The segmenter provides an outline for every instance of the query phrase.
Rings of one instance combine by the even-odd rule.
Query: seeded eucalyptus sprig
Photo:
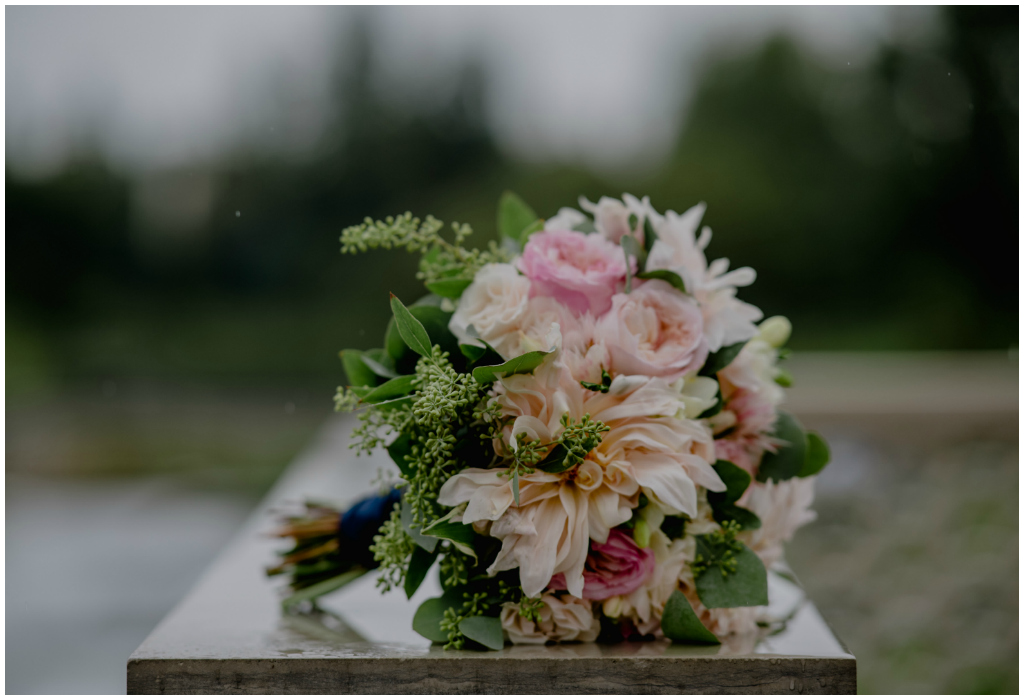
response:
[[[432,292],[445,296],[457,297],[472,280],[476,272],[485,264],[496,262],[508,262],[510,254],[491,241],[487,250],[467,249],[462,244],[473,231],[468,224],[452,222],[454,239],[451,243],[442,237],[443,223],[429,214],[423,221],[407,212],[396,217],[392,216],[376,221],[368,217],[360,224],[343,229],[341,236],[341,253],[355,253],[380,248],[386,249],[403,248],[410,252],[423,252],[417,278],[422,279]]]

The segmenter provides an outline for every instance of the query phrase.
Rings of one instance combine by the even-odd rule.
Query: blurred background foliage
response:
[[[925,49],[882,44],[869,62],[856,68],[825,65],[782,34],[748,52],[707,55],[674,147],[657,170],[598,174],[582,167],[515,161],[498,148],[483,119],[481,107],[488,85],[482,66],[468,61],[449,103],[428,110],[413,111],[383,100],[370,84],[377,56],[365,32],[338,44],[331,119],[312,155],[301,160],[239,150],[222,159],[156,172],[120,172],[86,150],[54,175],[35,180],[7,171],[7,400],[54,385],[114,376],[200,379],[215,383],[291,381],[329,385],[341,380],[337,349],[378,345],[386,319],[387,291],[412,299],[422,291],[411,275],[416,260],[402,253],[341,257],[337,240],[340,229],[364,218],[408,211],[472,223],[479,246],[495,235],[494,208],[502,189],[516,190],[544,216],[574,202],[577,195],[649,194],[657,208],[682,210],[701,200],[709,204],[706,222],[716,231],[710,253],[758,269],[758,280],[744,295],[768,314],[785,313],[794,320],[796,349],[898,350],[1008,348],[1016,339],[1017,83],[1017,15],[1012,9],[948,8],[943,41]]]

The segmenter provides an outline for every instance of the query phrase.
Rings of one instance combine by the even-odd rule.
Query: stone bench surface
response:
[[[732,642],[719,646],[672,645],[667,642],[509,646],[498,652],[445,651],[411,630],[412,617],[421,601],[441,594],[435,569],[410,601],[399,590],[381,596],[372,573],[323,599],[323,605],[338,614],[282,615],[279,606],[281,579],[268,579],[261,573],[283,543],[266,536],[273,527],[274,510],[310,497],[347,502],[367,492],[378,467],[386,466],[386,457],[357,457],[347,448],[351,420],[342,416],[329,422],[312,448],[293,465],[235,539],[185,599],[157,627],[127,661],[128,693],[303,693],[815,693],[856,693],[856,663],[798,587],[777,575],[769,578],[773,612],[790,618],[783,630],[754,643]]]

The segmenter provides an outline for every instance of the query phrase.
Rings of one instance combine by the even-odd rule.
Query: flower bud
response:
[[[623,603],[622,597],[618,595],[611,597],[604,601],[603,606],[603,611],[606,616],[612,619],[618,618],[621,614]]]
[[[779,315],[771,317],[762,322],[759,326],[759,337],[772,346],[776,348],[781,348],[788,340],[792,330],[791,324],[787,317]]]
[[[636,521],[633,532],[633,538],[637,545],[641,549],[649,547],[650,543],[650,528],[645,520],[640,519]]]

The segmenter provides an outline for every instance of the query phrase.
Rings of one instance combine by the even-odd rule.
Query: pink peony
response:
[[[620,374],[658,376],[672,380],[699,369],[707,358],[708,348],[703,331],[703,320],[700,308],[687,297],[667,283],[660,280],[650,280],[637,288],[630,294],[616,294],[612,299],[612,310],[598,321],[595,335],[605,343],[611,355],[613,369]]]
[[[610,530],[606,544],[592,542],[584,573],[583,597],[589,600],[602,600],[618,595],[627,595],[640,587],[648,580],[655,570],[655,555],[650,548],[640,549],[631,537],[618,529]],[[564,574],[558,574],[551,578],[548,589],[563,590],[566,586]]]
[[[626,264],[622,249],[599,234],[584,234],[579,232],[555,230],[539,232],[531,236],[518,263],[518,269],[529,278],[532,284],[530,296],[550,296],[579,315],[589,311],[598,317],[611,307],[611,296],[623,287],[626,274]],[[630,260],[634,270],[636,266],[635,260]]]

